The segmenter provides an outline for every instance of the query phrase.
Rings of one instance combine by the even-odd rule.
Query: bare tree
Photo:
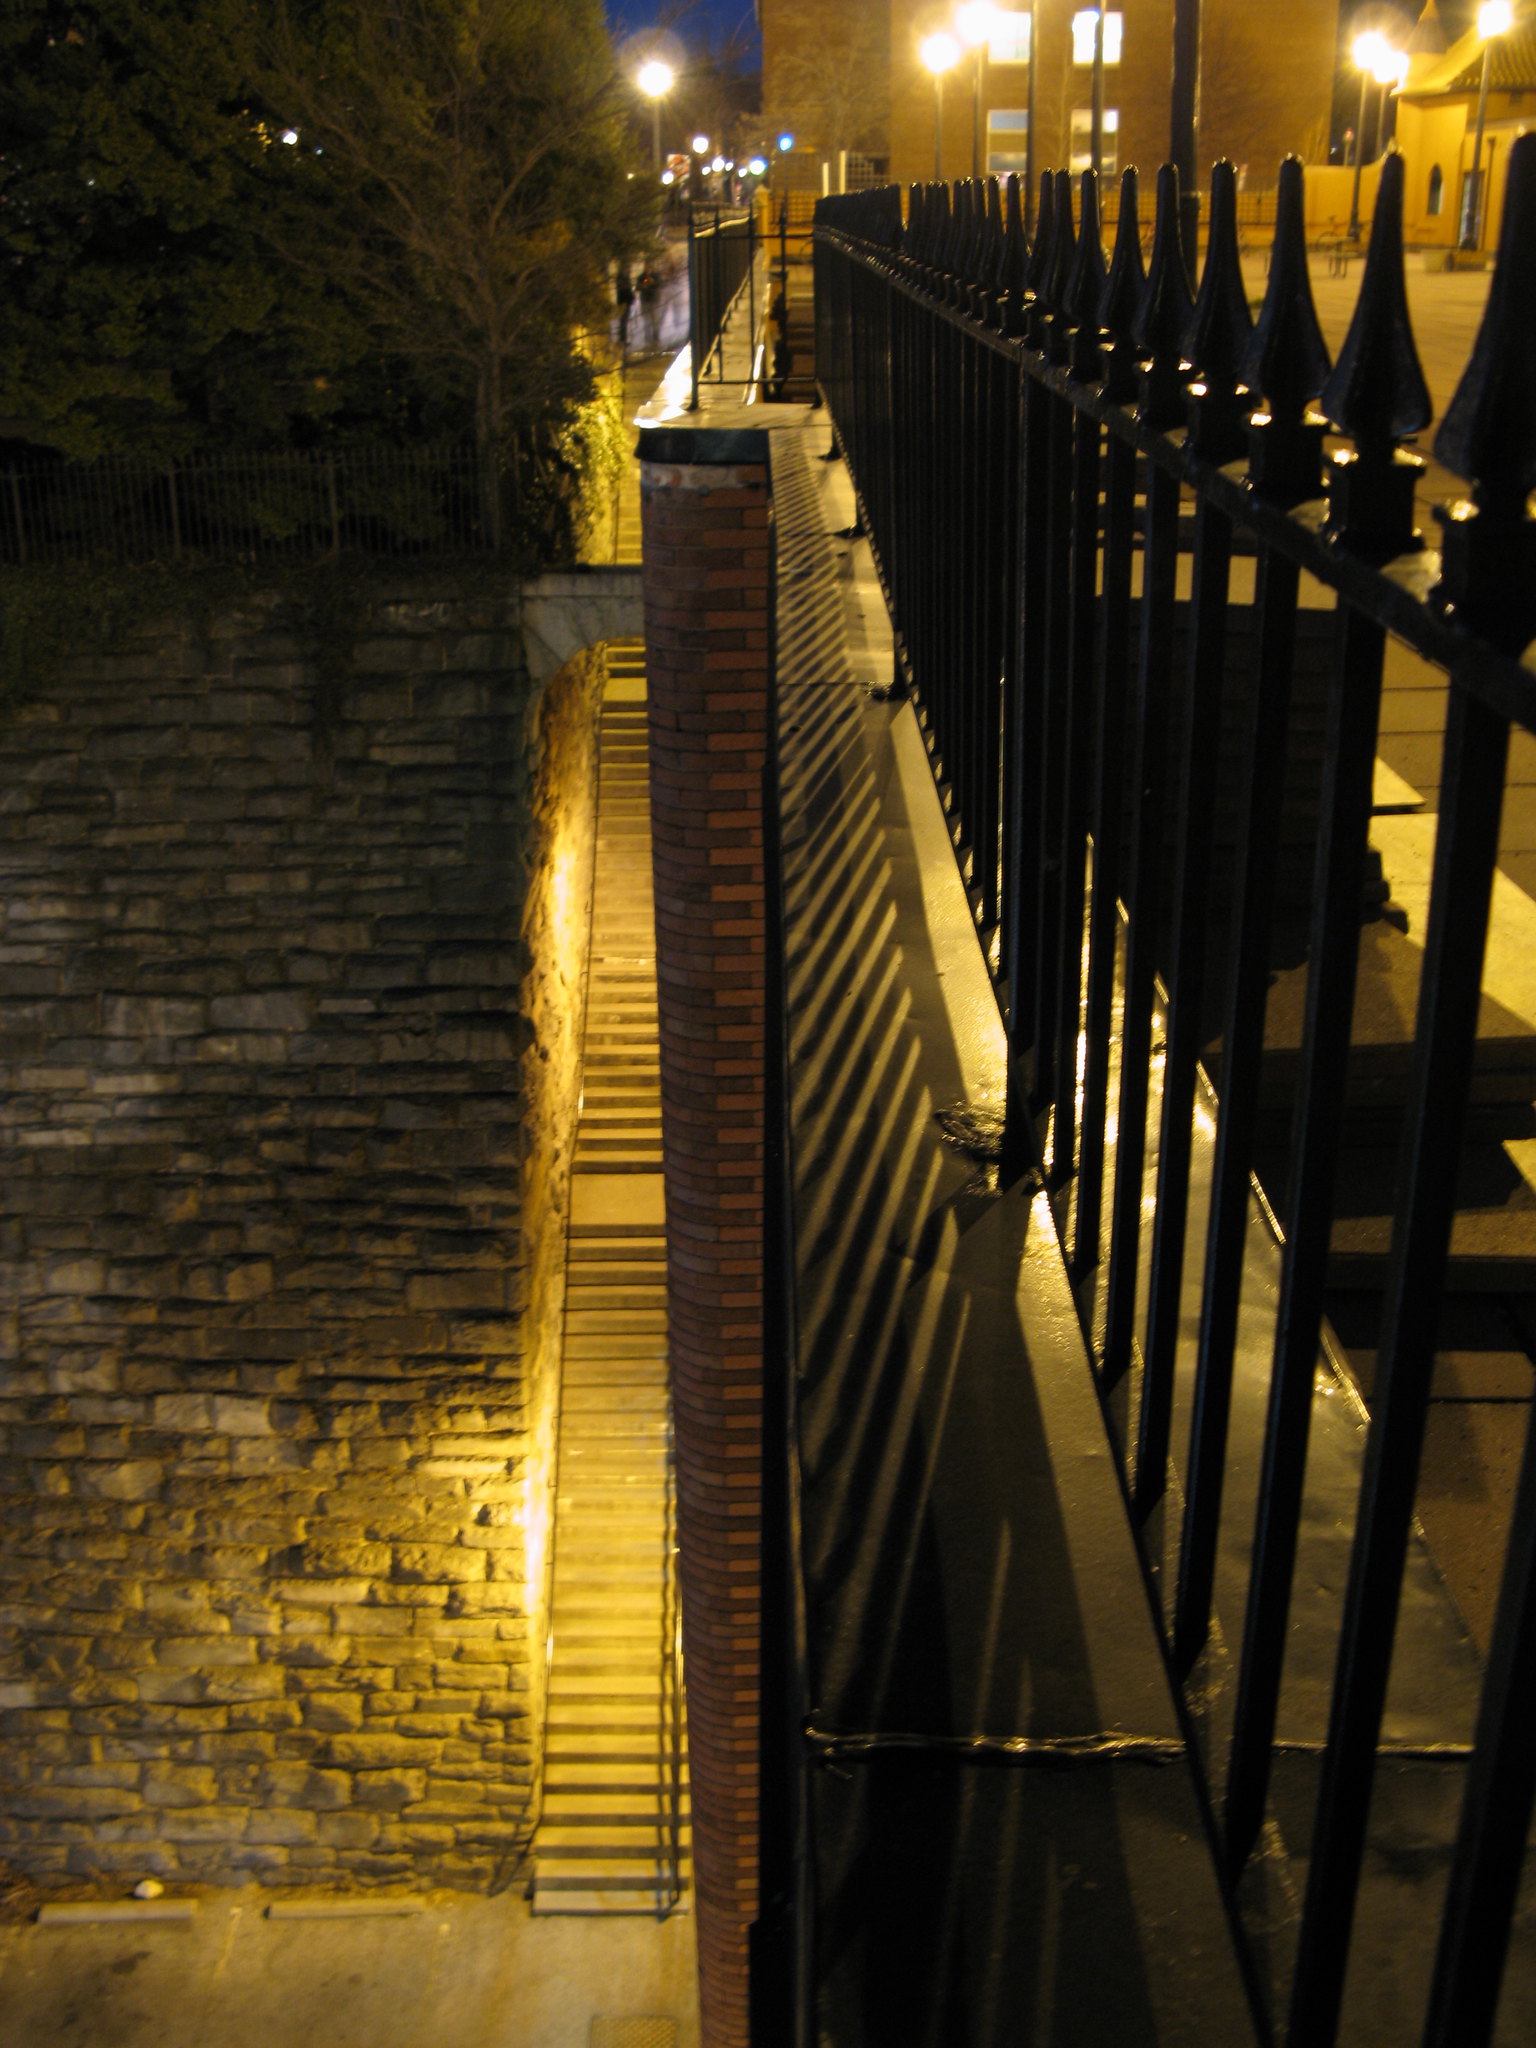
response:
[[[344,0],[315,11],[281,0],[255,37],[271,103],[287,108],[299,149],[326,153],[332,190],[338,167],[346,173],[351,208],[327,224],[296,210],[275,217],[271,232],[283,261],[329,278],[361,312],[380,347],[425,377],[471,397],[492,535],[501,534],[499,477],[518,438],[588,395],[592,376],[576,338],[606,317],[608,265],[638,248],[654,203],[647,182],[628,177],[622,115],[625,84],[613,61],[597,0]]]
[[[765,48],[764,108],[771,120],[816,142],[828,153],[845,150],[882,154],[887,150],[890,118],[890,52],[888,11],[863,0],[782,0],[774,12],[772,37]]]

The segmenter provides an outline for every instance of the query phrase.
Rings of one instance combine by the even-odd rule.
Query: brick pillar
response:
[[[757,1913],[758,1714],[763,1202],[764,914],[761,801],[769,691],[769,488],[765,433],[652,429],[642,439],[643,547],[668,1263],[669,1337],[677,1439],[680,1567],[688,1703],[702,2024],[704,2048],[746,2048],[746,1929]]]

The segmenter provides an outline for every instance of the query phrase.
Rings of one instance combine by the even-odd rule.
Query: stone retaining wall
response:
[[[545,1531],[591,846],[598,665],[589,653],[536,689],[523,664],[518,599],[396,577],[368,614],[340,683],[292,606],[276,596],[213,622],[139,632],[110,657],[84,657],[0,729],[0,1860],[40,1880],[485,1883],[514,1864],[527,1836],[541,1716]]]

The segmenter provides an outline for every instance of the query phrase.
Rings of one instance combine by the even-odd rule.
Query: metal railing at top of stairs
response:
[[[661,1608],[659,1748],[663,1811],[661,1829],[665,1847],[662,1857],[663,1880],[658,1889],[657,1918],[662,1918],[677,1908],[683,1896],[682,1808],[684,1752],[684,1712],[681,1604],[679,1596],[676,1501],[675,1458],[669,1435],[665,1469],[665,1494],[663,1540],[663,1594]]]
[[[726,214],[718,206],[708,213],[690,211],[688,223],[688,259],[690,300],[691,410],[698,409],[701,382],[725,383],[725,332],[744,294],[747,301],[748,333],[755,348],[757,256],[760,244],[755,209]]]
[[[1338,2032],[1429,1399],[1479,1022],[1481,978],[1511,731],[1535,733],[1536,489],[1536,135],[1512,144],[1501,247],[1480,335],[1434,442],[1438,459],[1474,484],[1429,549],[1413,527],[1421,460],[1404,447],[1432,416],[1409,325],[1402,254],[1403,159],[1387,158],[1354,323],[1332,366],[1311,303],[1299,161],[1281,168],[1267,296],[1254,322],[1241,276],[1233,167],[1217,165],[1199,294],[1185,271],[1176,173],[1161,171],[1150,267],[1143,267],[1133,171],[1126,174],[1112,263],[1102,254],[1095,178],[1045,174],[1038,234],[1028,237],[1014,180],[888,189],[822,200],[816,223],[817,374],[851,473],[1010,1033],[1004,1177],[1037,1167],[1056,1197],[1069,1271],[1108,1307],[1084,1326],[1105,1401],[1131,1387],[1125,1450],[1135,1522],[1163,1510],[1176,1585],[1165,1650],[1185,1678],[1210,1636],[1244,1251],[1264,1084],[1266,995],[1278,955],[1298,934],[1308,973],[1284,1167],[1279,1295],[1233,1736],[1208,1788],[1217,1858],[1232,1895],[1260,1839],[1270,1789],[1339,1173],[1385,651],[1389,634],[1449,678],[1438,823],[1379,1348],[1296,1962],[1274,2033],[1295,2048],[1332,2048]],[[1425,2048],[1483,2048],[1492,2038],[1536,1785],[1536,1443],[1526,1442],[1422,2034]],[[1200,1067],[1215,1058],[1218,1111],[1183,1500],[1170,1487],[1175,1378],[1192,1198],[1191,1121]],[[1155,1229],[1141,1256],[1153,1040],[1163,988],[1167,1002]],[[1323,740],[1299,826],[1287,777],[1309,660]],[[1252,606],[1229,601],[1239,535],[1256,556]],[[1310,616],[1299,597],[1304,575],[1327,594]],[[1327,422],[1354,445],[1325,456]]]

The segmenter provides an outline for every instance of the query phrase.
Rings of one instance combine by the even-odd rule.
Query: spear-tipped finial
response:
[[[1396,445],[1427,427],[1433,411],[1413,338],[1405,288],[1402,243],[1404,162],[1396,151],[1383,162],[1363,277],[1353,319],[1331,376],[1323,388],[1319,404],[1326,417],[1355,440],[1355,450],[1335,454],[1329,464],[1331,534],[1351,550],[1382,561],[1423,544],[1413,525],[1413,496],[1425,465]]]
[[[1070,358],[1073,376],[1084,380],[1096,378],[1099,373],[1099,338],[1101,309],[1107,282],[1107,272],[1101,238],[1097,174],[1090,168],[1081,173],[1078,241],[1066,292],[1066,310],[1072,332]]]
[[[1528,515],[1527,500],[1536,485],[1536,354],[1530,343],[1536,316],[1536,133],[1518,137],[1511,147],[1497,260],[1482,323],[1465,371],[1435,437],[1435,454],[1447,467],[1473,481],[1472,503],[1459,502],[1445,510],[1441,580],[1435,596],[1482,635],[1515,652],[1525,647],[1536,633],[1536,525]]]
[[[1028,345],[1033,348],[1044,347],[1044,318],[1048,308],[1048,286],[1055,262],[1056,214],[1054,173],[1047,171],[1041,174],[1036,234],[1031,252],[1026,283],[1028,297],[1025,336]]]
[[[1183,259],[1179,213],[1179,178],[1175,165],[1165,164],[1159,168],[1153,246],[1146,283],[1132,333],[1138,355],[1143,361],[1140,408],[1143,420],[1154,429],[1174,425],[1182,415],[1185,378],[1182,344],[1194,306]]]
[[[1020,179],[1011,175],[1006,180],[1004,275],[1006,299],[1002,309],[1002,322],[1006,332],[1016,336],[1023,332],[1030,253],[1022,206],[1023,187]]]
[[[1275,497],[1293,502],[1318,495],[1321,485],[1323,420],[1308,409],[1328,378],[1330,363],[1313,304],[1306,252],[1302,161],[1291,155],[1281,164],[1277,194],[1276,226],[1268,289],[1242,361],[1242,380],[1264,403],[1265,411],[1255,415],[1250,438],[1250,477],[1256,487]]]
[[[1205,265],[1183,351],[1199,375],[1191,388],[1190,447],[1205,459],[1220,465],[1237,460],[1246,448],[1246,422],[1253,401],[1240,375],[1252,328],[1239,252],[1236,211],[1236,175],[1233,165],[1223,158],[1212,169],[1209,237]]]
[[[1145,267],[1141,251],[1138,196],[1139,180],[1136,167],[1128,167],[1122,174],[1116,239],[1100,310],[1101,342],[1107,395],[1124,402],[1135,393],[1133,328],[1145,285]]]

